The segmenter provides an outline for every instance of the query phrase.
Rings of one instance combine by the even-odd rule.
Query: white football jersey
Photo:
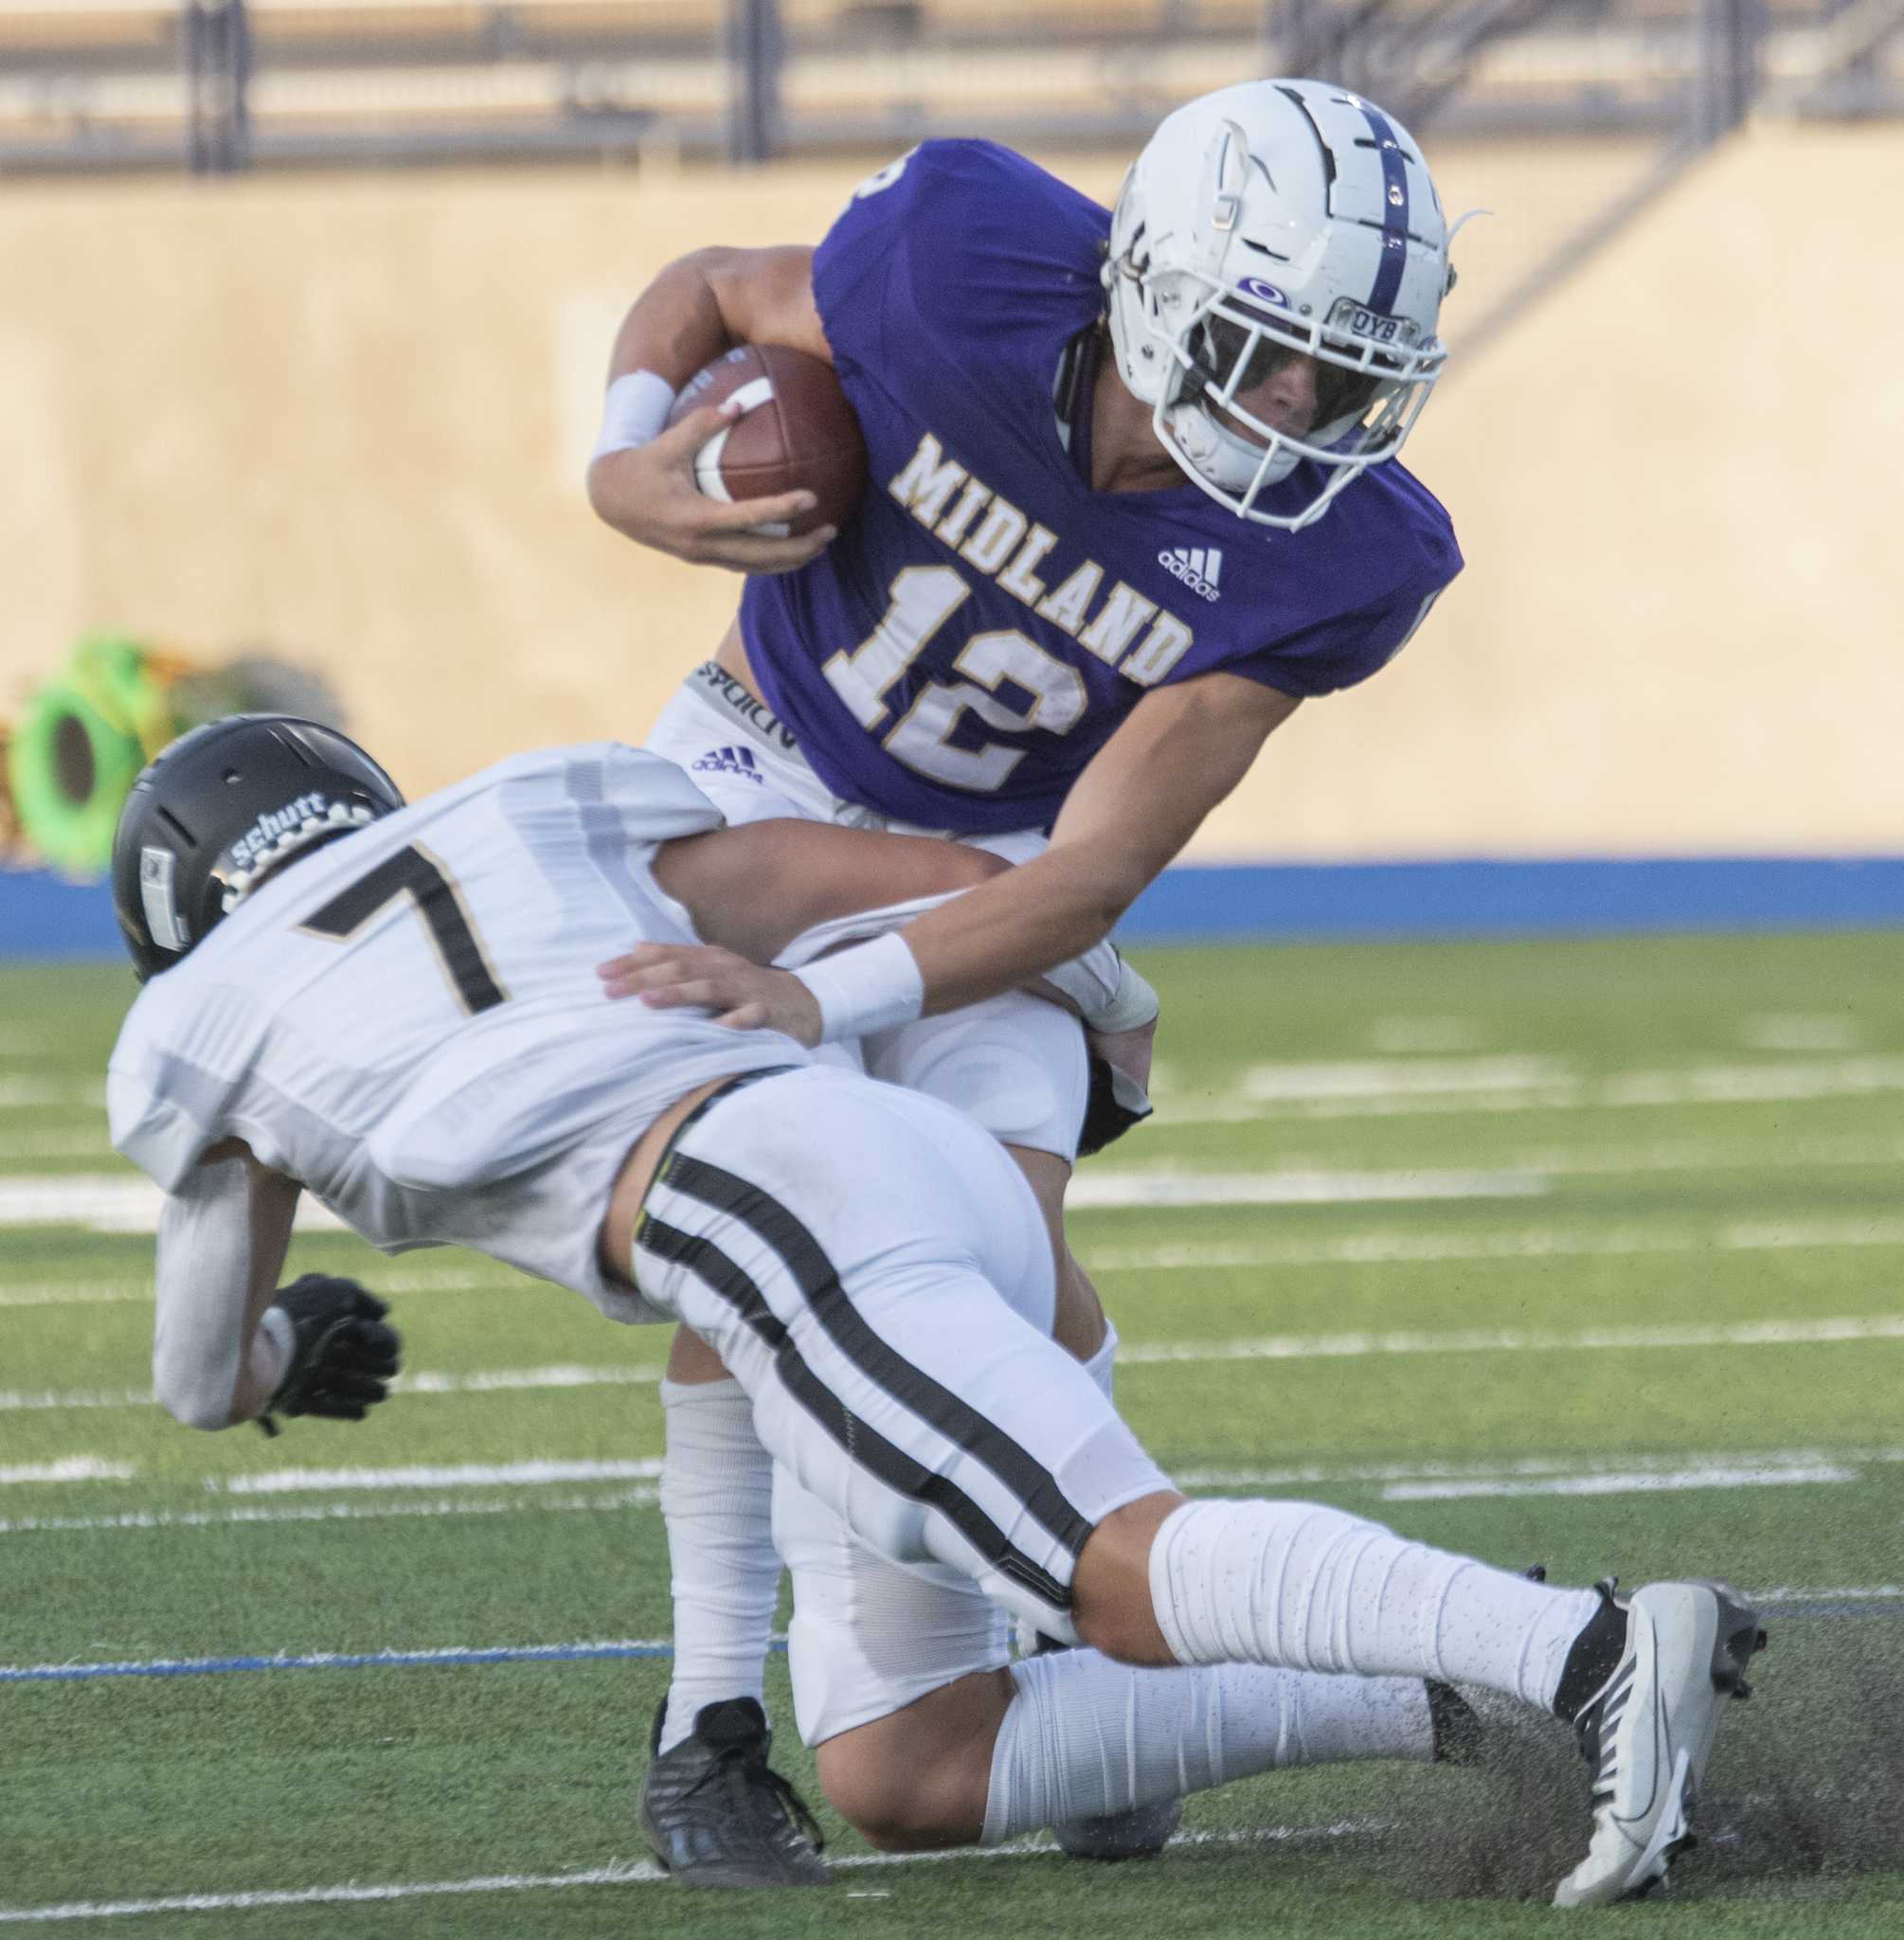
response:
[[[721,826],[723,817],[682,770],[660,757],[605,742],[517,756],[291,863],[139,995],[110,1060],[108,1101],[114,1146],[169,1190],[221,1139],[241,1137],[261,1162],[296,1179],[369,1242],[388,1251],[437,1244],[463,1244],[585,1294],[617,1320],[664,1319],[601,1271],[595,1243],[614,1178],[638,1134],[671,1103],[709,1079],[813,1058],[780,1033],[724,1030],[703,1015],[605,998],[594,965],[639,942],[696,941],[687,912],[653,880],[655,844]]]

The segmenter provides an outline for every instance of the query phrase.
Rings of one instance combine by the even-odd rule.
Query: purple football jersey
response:
[[[865,184],[817,250],[813,278],[820,317],[870,452],[870,485],[859,511],[833,545],[799,572],[748,579],[741,627],[766,702],[785,720],[818,776],[839,796],[905,821],[971,834],[1047,827],[1079,772],[1149,689],[1221,669],[1304,697],[1354,685],[1391,659],[1462,564],[1446,511],[1396,460],[1374,467],[1344,490],[1322,520],[1295,533],[1247,523],[1185,480],[1164,489],[1106,494],[1088,488],[1088,450],[1068,446],[1053,405],[1053,384],[1069,345],[1098,317],[1108,212],[1015,153],[987,142],[929,141]],[[1277,491],[1302,502],[1316,488],[1300,472]],[[1088,371],[1078,434],[1088,436]]]

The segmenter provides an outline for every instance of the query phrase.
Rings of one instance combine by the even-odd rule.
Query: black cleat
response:
[[[659,1864],[686,1888],[763,1888],[830,1884],[832,1872],[820,1856],[825,1843],[817,1822],[793,1787],[766,1763],[772,1736],[761,1705],[750,1697],[709,1704],[697,1714],[692,1733],[666,1752],[656,1751],[643,1781],[638,1808],[640,1832]],[[656,1718],[651,1745],[658,1746],[666,1700]]]

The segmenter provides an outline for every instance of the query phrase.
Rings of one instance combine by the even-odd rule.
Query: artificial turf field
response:
[[[654,1486],[661,1334],[611,1327],[582,1301],[455,1252],[384,1259],[335,1232],[301,1236],[293,1267],[353,1272],[393,1297],[413,1386],[366,1424],[193,1435],[148,1401],[150,1214],[104,1142],[99,1076],[131,981],[105,967],[0,968],[0,1920],[152,1934],[825,1934],[1509,1935],[1607,1919],[1623,1933],[1894,1935],[1904,1931],[1904,934],[1142,952],[1165,999],[1155,1121],[1080,1172],[1073,1235],[1124,1336],[1120,1402],[1160,1458],[1194,1488],[1310,1495],[1556,1580],[1721,1573],[1765,1600],[1772,1641],[1750,1705],[1733,1707],[1671,1898],[1602,1915],[1551,1913],[1540,1901],[1585,1844],[1586,1776],[1559,1726],[1503,1742],[1494,1772],[1383,1765],[1271,1775],[1191,1803],[1184,1840],[1157,1863],[1091,1869],[1042,1849],[881,1864],[830,1818],[838,1883],[808,1894],[692,1895],[651,1877],[633,1821],[648,1723],[665,1683],[666,1572]],[[389,1654],[434,1661],[244,1668],[242,1660]],[[788,1723],[778,1760],[815,1796]]]

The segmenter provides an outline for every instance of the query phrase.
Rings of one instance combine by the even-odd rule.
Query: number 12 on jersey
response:
[[[906,714],[882,739],[882,746],[906,765],[937,781],[975,792],[996,792],[1027,752],[990,741],[972,748],[955,745],[952,736],[967,711],[999,731],[1068,733],[1085,713],[1088,696],[1080,674],[1018,629],[1003,629],[974,634],[952,662],[951,671],[966,677],[955,683],[933,681],[924,686]],[[947,565],[906,567],[892,580],[889,607],[871,635],[854,650],[835,654],[822,666],[825,677],[863,727],[874,732],[890,710],[885,697],[968,597],[971,589],[960,572]],[[1006,680],[1033,696],[1029,710],[1013,707],[997,691]]]

